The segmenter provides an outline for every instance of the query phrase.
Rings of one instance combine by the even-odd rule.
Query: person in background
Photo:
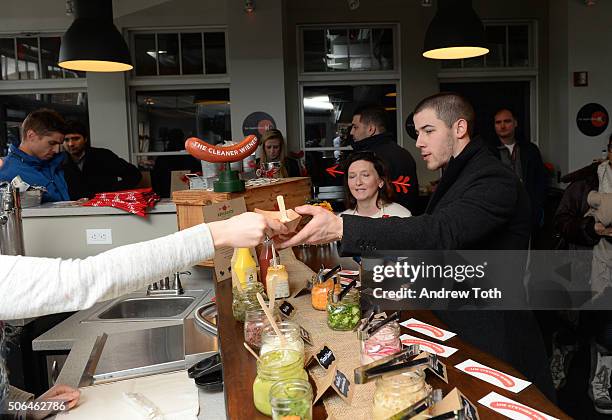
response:
[[[0,255],[0,282],[2,289],[0,296],[0,320],[35,317],[47,314],[86,309],[99,301],[111,299],[144,287],[159,279],[214,256],[215,249],[223,247],[253,247],[261,243],[266,236],[271,237],[288,232],[287,228],[279,222],[255,213],[244,213],[226,220],[201,224],[158,239],[119,247],[83,260]],[[39,411],[24,413],[9,410],[9,402],[26,402],[32,399],[32,395],[9,386],[6,368],[3,357],[4,327],[0,321],[0,418],[42,418],[49,414]],[[65,385],[57,385],[36,400],[43,401],[61,400],[66,402],[66,407],[71,408],[78,402],[79,391]]]
[[[270,162],[280,162],[281,164],[280,172],[282,177],[293,177],[300,176],[300,171],[298,163],[293,159],[287,157],[286,145],[282,133],[276,129],[268,129],[263,135],[260,141],[263,151],[260,161],[260,165]]]
[[[39,109],[30,113],[23,122],[21,128],[21,142],[18,148],[12,143],[0,169],[0,181],[11,181],[18,174],[24,181],[32,186],[40,186],[46,189],[42,196],[42,202],[65,201],[70,199],[62,168],[64,156],[61,152],[61,146],[63,142],[65,130],[65,122],[61,115],[52,109]]]
[[[174,155],[156,156],[155,163],[151,171],[151,183],[154,190],[160,197],[170,197],[172,192],[172,184],[171,175],[173,171],[180,171],[187,170],[193,173],[202,171],[202,161],[188,154],[182,155]],[[185,149],[185,141],[186,137],[182,129],[177,128],[167,129],[165,151],[180,151]]]
[[[339,214],[345,214],[377,218],[383,218],[395,216],[400,217],[411,217],[411,211],[393,201],[395,195],[388,179],[383,161],[372,152],[354,152],[345,162],[344,181],[346,210]]]
[[[548,175],[542,160],[541,154],[537,146],[530,141],[517,141],[516,136],[517,121],[512,111],[506,108],[502,108],[495,113],[494,123],[497,139],[492,150],[495,156],[511,168],[524,184],[530,199],[532,215],[532,232],[536,231],[543,225],[544,211],[544,205],[548,183]]]
[[[134,166],[124,160],[108,149],[91,147],[87,129],[80,121],[67,121],[66,126],[66,133],[64,137],[64,148],[66,152],[66,158],[63,163],[64,176],[67,183],[71,199],[76,200],[82,198],[91,198],[97,193],[133,189],[138,185],[142,177],[140,171]]]
[[[400,176],[409,177],[407,193],[401,192],[397,194],[396,201],[403,206],[411,210],[415,209],[419,188],[415,161],[409,151],[398,145],[394,134],[386,130],[386,117],[384,108],[377,105],[366,105],[355,110],[352,119],[352,125],[350,133],[354,141],[352,148],[356,151],[368,151],[376,153],[386,164],[390,181],[398,180]]]

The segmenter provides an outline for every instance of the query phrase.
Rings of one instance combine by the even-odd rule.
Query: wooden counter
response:
[[[216,300],[219,314],[218,327],[224,372],[224,380],[227,415],[229,419],[270,419],[257,411],[253,403],[252,386],[256,373],[254,358],[241,346],[244,340],[243,324],[234,320],[231,308],[232,298],[231,281],[224,281],[216,284]],[[462,341],[460,337],[461,332],[457,331],[458,335],[443,343],[459,349],[453,356],[441,360],[447,365],[449,385],[432,375],[428,375],[428,382],[435,388],[441,388],[445,394],[456,387],[477,406],[481,420],[505,418],[499,414],[477,403],[479,399],[493,391],[555,417],[562,419],[570,418],[551,402],[533,385],[517,394],[501,389],[455,369],[454,366],[469,358],[491,367],[521,378],[525,378],[512,367],[490,355]],[[295,256],[316,271],[323,263],[328,268],[340,263],[349,270],[355,263],[350,259],[338,257],[335,247],[294,247]],[[402,311],[402,320],[414,318],[442,328],[448,328],[437,319],[431,311]],[[326,413],[323,405],[320,401],[313,409],[313,419],[326,419]],[[406,332],[418,336],[420,335],[402,328],[402,333]]]

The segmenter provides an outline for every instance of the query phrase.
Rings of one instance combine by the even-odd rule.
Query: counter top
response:
[[[51,202],[42,204],[38,206],[26,208],[22,210],[22,218],[37,217],[77,216],[106,215],[131,215],[130,213],[123,210],[111,207],[96,207],[82,206],[74,201],[66,201],[62,202]],[[154,208],[147,208],[146,212],[150,214],[161,213],[176,213],[176,205],[169,199],[165,198],[157,202]]]

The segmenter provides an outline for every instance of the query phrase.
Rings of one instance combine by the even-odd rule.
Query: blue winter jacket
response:
[[[66,156],[61,152],[49,160],[42,160],[36,157],[29,155],[13,145],[10,145],[8,154],[3,160],[3,164],[0,168],[0,181],[11,181],[15,176],[19,175],[24,181],[33,186],[40,186],[45,187],[47,191],[42,195],[42,202],[57,201],[65,201],[70,200],[67,185],[65,181],[61,164]]]

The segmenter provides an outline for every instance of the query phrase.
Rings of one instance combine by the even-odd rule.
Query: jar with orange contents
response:
[[[327,301],[329,292],[334,288],[334,283],[333,279],[329,279],[324,282],[315,282],[312,287],[311,292],[311,302],[314,309],[324,311],[327,309]],[[338,293],[341,288],[340,284],[336,284],[336,290]]]

